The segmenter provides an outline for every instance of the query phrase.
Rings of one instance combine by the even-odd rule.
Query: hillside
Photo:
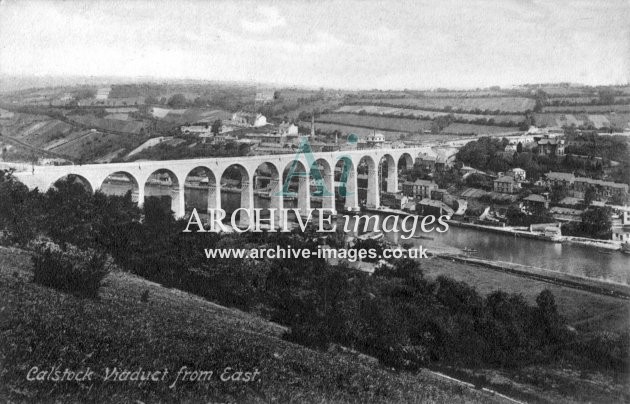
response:
[[[27,252],[0,247],[0,354],[0,400],[16,402],[48,401],[75,402],[154,402],[161,401],[196,402],[200,401],[241,402],[490,402],[496,398],[422,371],[418,374],[394,373],[368,359],[348,354],[314,351],[282,340],[283,327],[239,311],[222,307],[181,291],[169,289],[125,273],[115,272],[109,275],[97,300],[80,299],[31,283],[30,257]],[[92,369],[95,374],[92,382],[72,382],[28,381],[25,376],[33,366],[49,370],[53,365],[76,370]],[[170,370],[165,382],[102,381],[106,367],[149,370]],[[178,370],[184,366],[191,370],[214,370],[214,376],[203,382],[178,381],[173,389],[169,388]],[[226,367],[260,372],[259,380],[252,382],[221,382],[219,377]],[[149,299],[141,299],[143,292]]]

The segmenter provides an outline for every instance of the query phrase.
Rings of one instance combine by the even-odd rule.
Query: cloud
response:
[[[254,20],[250,19],[241,19],[241,26],[244,31],[251,33],[265,33],[272,30],[286,25],[286,21],[277,8],[268,6],[258,6],[257,15]]]

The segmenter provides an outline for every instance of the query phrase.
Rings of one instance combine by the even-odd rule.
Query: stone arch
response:
[[[220,192],[214,172],[208,166],[198,166],[193,168],[185,175],[184,184],[184,204],[186,211],[191,211],[196,208],[198,212],[207,212],[211,209],[215,209],[220,208]]]
[[[254,206],[254,197],[253,186],[250,174],[247,168],[241,164],[235,163],[225,168],[221,174],[219,179],[221,191],[221,204],[226,212],[228,220],[233,212],[240,208],[248,210],[249,213],[239,211],[238,216],[238,223],[242,226],[248,226],[250,222],[251,210]]]
[[[310,169],[306,170],[305,164],[298,160],[291,160],[285,167],[283,171],[281,191],[284,195],[285,203],[287,203],[287,199],[290,198],[295,202],[290,202],[289,206],[295,206],[299,209],[299,213],[304,216],[308,215],[308,211],[310,207],[311,186]]]
[[[165,168],[154,170],[151,174],[150,174],[143,185],[145,202],[149,198],[157,198],[164,200],[168,197],[170,200],[170,208],[176,217],[182,217],[184,214],[182,201],[184,196],[180,194],[180,180],[174,172]]]
[[[322,208],[335,211],[335,188],[334,173],[329,161],[324,158],[319,158],[312,163],[310,170],[310,176],[314,188],[312,196],[312,203],[314,202]]]
[[[381,158],[379,162],[379,175],[380,173],[379,182],[379,189],[386,192],[390,193],[394,193],[398,191],[398,175],[397,162],[391,154],[384,154]],[[386,186],[382,185],[386,182]]]
[[[67,180],[73,183],[73,184],[77,183],[83,186],[86,191],[90,194],[94,192],[94,185],[85,177],[78,174],[70,173],[60,177],[52,182],[48,188],[49,189],[56,188],[56,184],[62,181]]]
[[[110,174],[104,179],[98,189],[101,192],[107,195],[115,195],[120,196],[125,195],[129,192],[131,192],[132,200],[138,203],[139,187],[138,179],[129,172],[120,170],[122,171],[117,171]]]
[[[409,153],[402,153],[399,157],[397,163],[397,167],[399,171],[403,169],[410,169],[412,168],[414,164],[414,160],[411,154]]]
[[[282,188],[282,184],[278,167],[274,163],[268,162],[263,162],[256,167],[253,171],[254,208],[261,209],[260,216],[265,219],[271,218],[270,209],[274,209],[274,226],[280,225],[282,211],[284,204],[283,198],[280,192]]]

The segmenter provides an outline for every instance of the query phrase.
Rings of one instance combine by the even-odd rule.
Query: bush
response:
[[[96,297],[103,278],[108,274],[110,266],[106,255],[90,249],[86,250],[81,250],[74,246],[68,245],[63,248],[53,242],[40,242],[34,246],[35,252],[32,258],[34,266],[34,282],[46,286],[51,287],[83,297]]]

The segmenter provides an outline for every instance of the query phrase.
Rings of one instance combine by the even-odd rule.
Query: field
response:
[[[578,126],[591,124],[597,128],[614,126],[622,128],[626,127],[630,122],[630,113],[596,114],[582,114],[576,113],[572,114],[558,113],[536,113],[534,116],[535,121],[538,126],[556,126],[561,127],[566,125],[569,126],[573,125]]]
[[[527,110],[532,110],[535,104],[533,99],[521,97],[499,97],[477,98],[447,98],[427,97],[425,98],[391,98],[371,99],[370,103],[381,103],[387,105],[399,107],[409,107],[421,109],[425,108],[434,109],[443,109],[450,107],[454,110],[459,109],[470,111],[477,109],[482,110],[497,111],[515,113],[524,112]]]
[[[222,110],[196,109],[187,109],[185,110],[173,110],[165,115],[162,119],[167,122],[180,124],[191,123],[202,121],[213,123],[216,119],[225,120],[231,119],[232,113]]]
[[[550,97],[547,101],[551,104],[554,102],[581,103],[587,103],[585,104],[591,103],[592,100],[596,100],[598,99],[597,95],[593,94],[594,95],[574,96],[560,96]]]
[[[19,113],[12,118],[0,121],[0,132],[7,136],[12,137],[36,148],[49,151],[73,159],[88,161],[109,154],[122,147],[133,148],[139,140],[133,133],[123,135],[107,133],[77,127],[65,122],[42,115],[23,114]],[[103,119],[86,116],[74,116],[70,118],[88,125],[122,131],[137,131],[138,127],[142,127],[142,122]]]
[[[630,112],[630,105],[586,105],[584,106],[548,106],[544,107],[544,112],[557,112],[580,113],[591,113]]]
[[[368,114],[373,115],[386,115],[411,116],[417,118],[426,117],[433,118],[451,114],[447,112],[438,112],[419,109],[401,108],[366,105],[344,105],[333,112],[339,113],[353,113],[357,114],[363,111]],[[456,119],[463,119],[472,121],[479,119],[492,119],[497,122],[510,122],[519,123],[524,120],[524,115],[510,114],[512,115],[491,115],[473,114],[451,113]]]
[[[69,115],[68,118],[74,121],[92,128],[114,131],[132,133],[137,134],[144,127],[144,123],[139,121],[130,121],[99,118],[89,115]]]
[[[358,135],[361,139],[373,134],[374,130],[369,128],[338,124],[315,122],[315,128],[325,132],[332,132],[336,130],[340,132],[344,135],[347,135],[351,133]],[[383,134],[387,140],[395,140],[400,139],[407,135],[407,132],[381,130],[378,132]],[[306,129],[310,129],[311,122],[299,122],[298,126]],[[339,140],[344,141],[342,136]]]
[[[444,134],[432,134],[428,133],[416,134],[402,132],[379,130],[379,133],[383,134],[386,140],[390,141],[399,140],[403,140],[408,143],[413,143],[413,144],[429,142],[440,142],[459,139],[460,136]],[[345,137],[351,133],[359,136],[359,138],[364,139],[374,133],[374,130],[367,128],[350,126],[338,124],[332,124],[315,122],[315,128],[330,133],[336,130],[343,134],[339,137],[339,142],[345,142]],[[298,126],[306,129],[310,128],[310,122],[299,122]]]
[[[329,114],[321,114],[316,120],[317,122],[328,123],[336,123],[349,126],[354,126],[399,132],[416,133],[421,133],[430,130],[432,122],[428,120],[424,120],[400,118],[379,117],[373,116],[350,114],[340,114],[333,113]]]
[[[353,133],[363,137],[370,135],[376,130],[383,133],[388,140],[394,140],[403,138],[405,134],[420,134],[428,137],[431,126],[431,121],[401,118],[394,118],[352,114],[324,114],[319,117],[316,122],[316,127],[322,130],[331,132],[337,130],[344,134]],[[517,127],[507,127],[457,123],[453,123],[445,128],[438,136],[441,140],[445,140],[444,135],[465,135],[474,134],[485,135],[483,134],[511,133],[519,131]]]
[[[88,130],[84,130],[71,133],[71,135],[52,143],[45,148],[47,150],[79,160],[89,161],[110,154],[114,151],[124,147],[131,148],[137,142],[131,137],[125,137],[116,134],[96,132]]]
[[[7,136],[13,137],[35,147],[41,147],[57,139],[65,137],[74,130],[73,126],[61,121],[53,119],[47,116],[16,113],[12,118],[0,120],[0,132]]]
[[[505,127],[497,126],[481,125],[461,123],[454,123],[443,129],[442,133],[449,134],[476,134],[483,135],[487,134],[490,135],[504,133],[514,133],[519,131],[519,127]]]
[[[3,312],[0,323],[0,401],[7,402],[312,402],[396,402],[463,403],[502,402],[499,398],[438,377],[426,371],[415,373],[391,372],[367,357],[335,349],[325,352],[312,350],[282,340],[283,327],[255,316],[214,304],[192,295],[119,272],[109,275],[98,299],[81,299],[33,284],[29,253],[0,246],[0,306]],[[89,367],[95,374],[91,382],[28,382],[26,376],[31,368],[48,369],[56,365],[73,370],[84,370]],[[140,382],[103,380],[106,367],[150,371],[168,369],[165,380]],[[206,380],[194,382],[179,380],[174,384],[178,370],[185,366],[187,370],[203,370],[216,372]],[[256,381],[221,381],[219,377],[229,367],[236,371],[260,371]]]

